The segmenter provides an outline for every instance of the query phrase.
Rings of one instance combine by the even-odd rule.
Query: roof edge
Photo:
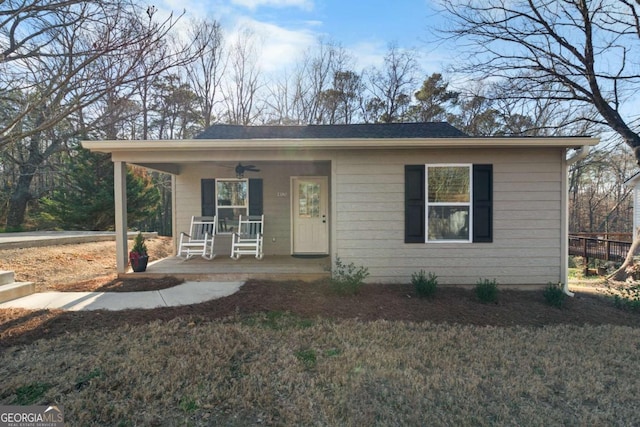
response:
[[[442,138],[355,138],[333,139],[232,139],[228,140],[212,139],[164,140],[117,140],[81,141],[83,147],[92,151],[105,152],[117,152],[146,150],[169,151],[215,149],[235,150],[292,148],[321,150],[326,149],[401,149],[424,148],[524,148],[539,147],[578,148],[585,145],[594,146],[600,142],[599,138],[588,137],[456,137],[446,137]]]

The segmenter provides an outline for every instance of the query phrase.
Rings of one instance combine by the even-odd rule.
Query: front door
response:
[[[293,177],[291,190],[292,198],[292,237],[293,254],[329,254],[328,199],[328,177]]]

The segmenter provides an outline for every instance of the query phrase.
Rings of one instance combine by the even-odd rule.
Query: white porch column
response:
[[[114,164],[114,189],[115,211],[116,254],[117,268],[117,273],[125,273],[128,265],[127,219],[126,176],[126,162],[116,161]]]

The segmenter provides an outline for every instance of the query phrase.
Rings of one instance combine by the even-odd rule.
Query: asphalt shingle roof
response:
[[[197,139],[326,139],[371,138],[452,138],[469,136],[445,122],[428,122],[426,123],[406,123],[372,124],[324,125],[281,126],[277,125],[251,126],[227,125],[223,124],[211,126],[196,137]]]

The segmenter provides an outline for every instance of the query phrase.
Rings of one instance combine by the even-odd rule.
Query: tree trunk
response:
[[[60,148],[61,140],[57,139],[48,141],[48,146],[41,152],[42,137],[41,133],[37,133],[30,138],[27,148],[28,158],[25,160],[18,161],[20,174],[12,192],[9,202],[6,224],[7,231],[22,229],[25,219],[26,211],[28,202],[33,198],[31,191],[31,184],[36,173],[45,161]]]
[[[634,236],[633,242],[623,264],[613,273],[606,278],[610,280],[621,281],[626,281],[631,274],[626,270],[633,265],[634,258],[640,250],[640,227]]]
[[[20,166],[21,173],[13,190],[9,203],[6,225],[6,231],[16,231],[21,230],[24,223],[27,205],[32,197],[30,190],[31,183],[33,179],[35,168],[29,167],[29,165]]]

